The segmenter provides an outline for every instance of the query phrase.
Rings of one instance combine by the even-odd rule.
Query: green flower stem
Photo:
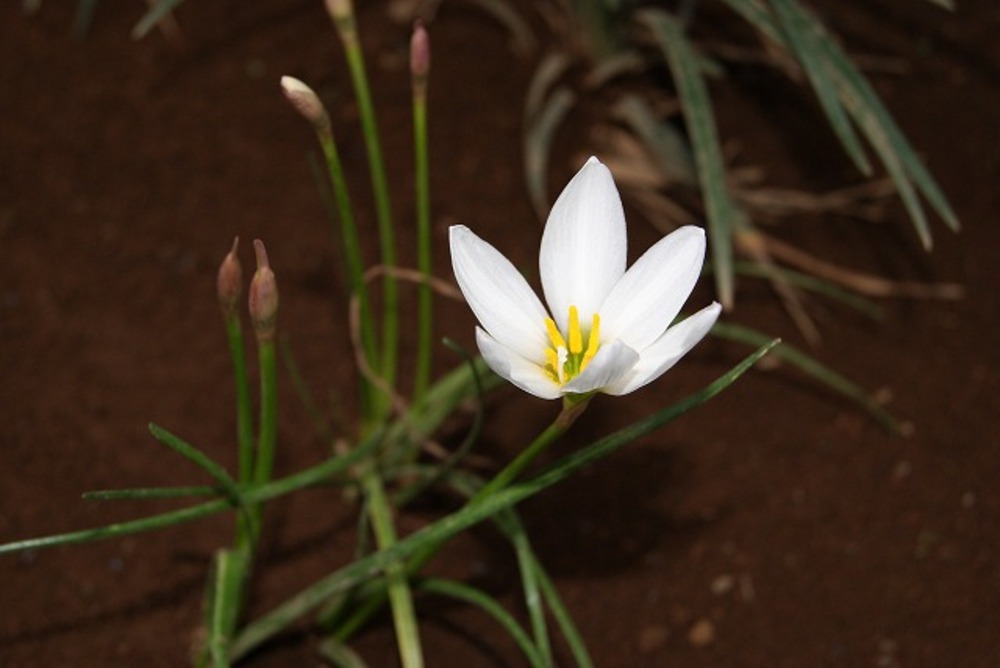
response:
[[[211,577],[207,594],[208,606],[206,612],[205,627],[207,634],[204,650],[199,665],[206,665],[210,661],[214,668],[228,668],[228,648],[237,627],[244,598],[251,560],[250,550],[246,547],[233,550],[220,550],[216,553],[213,572]]]
[[[510,485],[519,474],[533,461],[568,430],[589,404],[590,396],[571,399],[567,399],[562,410],[553,423],[542,432],[538,437],[495,477],[480,489],[466,504],[464,508],[472,508]],[[378,582],[369,585],[367,595],[361,601],[353,614],[349,617],[335,630],[334,635],[340,640],[346,640],[362,628],[381,607],[385,603],[387,593],[383,584]],[[444,545],[444,541],[422,545],[405,566],[409,577],[416,576],[420,571],[440,550]]]
[[[272,474],[276,445],[277,411],[276,346],[273,339],[259,342],[260,390],[259,427],[257,454],[254,472],[254,482],[259,485],[269,482]]]
[[[370,295],[364,277],[364,262],[357,227],[342,165],[332,132],[328,125],[316,132],[327,164],[330,180],[339,215],[340,230],[348,272],[348,279],[352,292],[359,301],[360,337],[363,351],[368,364],[374,368],[377,364],[377,347]],[[361,378],[361,401],[364,421],[369,422],[375,390],[367,379]]]
[[[517,476],[533,461],[568,430],[584,411],[593,395],[569,398],[564,400],[563,409],[552,424],[548,427],[524,450],[508,465],[474,495],[467,505],[473,505],[485,498],[510,485]]]
[[[429,189],[429,171],[426,92],[426,80],[414,82],[413,99],[413,114],[415,157],[415,172],[418,269],[425,279],[430,279],[432,271],[432,256]],[[414,383],[413,400],[419,402],[423,397],[429,384],[431,368],[433,331],[433,291],[427,282],[418,287],[418,321],[416,366]]]
[[[334,22],[343,44],[357,101],[362,128],[369,160],[369,167],[375,201],[381,252],[381,264],[389,270],[397,266],[394,232],[388,186],[375,114],[365,68],[363,53],[359,41],[353,15]],[[394,388],[396,382],[398,351],[398,284],[394,277],[387,273],[383,280],[383,337],[382,344],[381,377],[390,388]],[[380,395],[379,406],[380,414],[384,415],[389,407],[388,398]]]
[[[385,579],[396,631],[398,648],[404,668],[423,668],[423,656],[406,568],[402,562],[393,562],[386,567]],[[392,511],[382,481],[376,468],[375,461],[370,461],[362,475],[362,484],[365,490],[370,518],[377,543],[380,550],[390,549],[398,542],[392,519]]]
[[[236,395],[238,459],[239,475],[238,479],[241,484],[248,484],[252,477],[254,454],[252,412],[245,357],[245,350],[240,319],[235,311],[224,318],[233,367]]]

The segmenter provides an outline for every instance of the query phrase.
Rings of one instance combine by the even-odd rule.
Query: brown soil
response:
[[[956,237],[935,221],[937,248],[924,256],[898,206],[879,227],[830,217],[790,222],[775,233],[825,256],[900,278],[962,282],[968,297],[958,302],[887,302],[885,322],[874,324],[823,300],[809,304],[825,335],[817,357],[890,398],[889,408],[914,427],[910,438],[889,436],[849,404],[787,370],[757,371],[702,409],[521,507],[522,513],[599,666],[992,666],[1000,655],[1000,517],[996,269],[1000,131],[1000,14],[993,0],[961,0],[954,15],[920,2],[829,2],[829,18],[852,47],[899,56],[909,65],[905,76],[875,75],[878,88],[956,206],[966,229]],[[352,414],[351,367],[335,251],[306,157],[313,148],[311,134],[278,93],[277,77],[291,73],[314,83],[336,110],[336,125],[365,226],[371,226],[362,145],[342,59],[318,0],[254,2],[188,2],[178,14],[188,47],[176,49],[157,35],[135,44],[127,36],[144,3],[101,2],[92,33],[81,41],[69,37],[73,2],[48,2],[29,20],[9,1],[1,9],[0,195],[0,369],[0,541],[60,532],[136,517],[173,504],[83,502],[81,491],[110,487],[202,483],[202,476],[149,438],[144,425],[154,420],[232,464],[232,392],[226,348],[213,293],[215,268],[234,236],[266,239],[283,294],[281,320],[307,382],[322,403]],[[0,664],[7,666],[184,665],[198,623],[202,581],[213,549],[229,540],[229,519],[216,519],[145,535],[0,559]],[[520,179],[520,103],[533,64],[511,58],[504,31],[466,3],[448,3],[433,26],[433,188],[439,274],[448,275],[444,230],[452,220],[468,223],[524,265],[533,263],[539,232]],[[762,99],[751,76],[741,94],[718,89],[725,135],[742,143],[741,163],[764,165],[774,184],[833,187],[848,173],[809,100]],[[251,607],[256,615],[351,557],[353,507],[333,491],[315,491],[274,504]],[[412,219],[405,28],[388,22],[383,3],[359,3],[400,219]],[[626,423],[707,383],[747,352],[713,339],[653,387],[623,400],[599,399],[559,452]],[[419,603],[430,666],[521,665],[515,648],[482,614],[423,597]],[[516,611],[519,591],[510,552],[487,527],[463,537],[437,561],[434,570],[484,586]],[[555,407],[506,388],[491,403],[482,452],[498,462],[551,420]],[[285,376],[278,470],[286,473],[322,459],[325,451]],[[734,319],[799,343],[799,337],[765,288],[744,280]],[[307,632],[271,645],[247,665],[319,665]],[[373,666],[395,665],[391,626],[382,619],[357,644]],[[470,344],[473,319],[462,305],[444,305],[438,331]],[[442,509],[428,506],[401,519],[405,531],[418,527]],[[633,219],[634,250],[649,244],[654,232]],[[572,173],[568,160],[557,160],[553,184]],[[587,151],[585,136],[561,138],[573,151]],[[710,299],[703,285],[692,304]]]

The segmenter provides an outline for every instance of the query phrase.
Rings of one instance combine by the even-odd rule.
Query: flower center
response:
[[[552,318],[545,318],[545,324],[551,346],[545,351],[547,361],[544,370],[556,383],[563,385],[581,373],[596,354],[600,346],[600,316],[594,312],[589,330],[586,334],[580,327],[578,308],[570,305],[568,317],[568,331],[565,338]]]

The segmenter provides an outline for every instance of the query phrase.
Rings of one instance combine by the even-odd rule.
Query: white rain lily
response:
[[[508,259],[464,225],[450,227],[450,243],[453,269],[460,288],[481,326],[476,329],[477,344],[487,364],[499,375],[530,394],[549,400],[565,395],[586,395],[598,391],[613,395],[625,395],[657,379],[703,338],[719,316],[720,304],[714,303],[675,325],[670,326],[693,289],[702,267],[706,248],[703,229],[692,226],[682,227],[656,243],[626,271],[627,233],[622,205],[610,171],[593,156],[566,186],[552,208],[543,233],[539,259],[540,276],[548,310]]]

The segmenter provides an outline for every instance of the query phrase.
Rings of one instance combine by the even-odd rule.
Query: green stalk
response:
[[[253,431],[249,384],[247,376],[245,349],[238,306],[243,291],[243,270],[237,254],[239,242],[238,236],[234,241],[231,249],[220,264],[217,274],[217,296],[225,324],[232,363],[236,394],[238,461],[239,474],[238,479],[241,484],[247,484],[251,481],[253,466]]]
[[[411,43],[411,64],[415,165],[415,180],[418,268],[424,279],[430,279],[432,271],[432,258],[429,183],[428,133],[427,128],[427,84],[430,58],[429,47],[426,31],[418,22]],[[418,322],[416,364],[413,395],[414,402],[421,401],[429,384],[431,368],[433,328],[433,291],[426,281],[418,287]]]
[[[234,313],[225,317],[225,322],[232,361],[236,395],[239,481],[244,485],[250,482],[253,469],[253,438],[252,413],[245,357],[245,351],[240,318]]]
[[[257,341],[260,384],[258,438],[253,477],[254,484],[263,485],[271,480],[276,446],[277,412],[276,329],[279,300],[276,277],[270,267],[264,243],[255,239],[254,245],[257,262],[257,269],[251,282],[249,294],[249,309]],[[261,511],[261,504],[253,504],[250,514],[256,539]]]
[[[253,479],[255,484],[262,485],[270,481],[272,473],[276,447],[277,407],[276,356],[276,346],[273,340],[260,341],[258,353],[260,370],[260,404],[258,446]]]
[[[467,505],[473,505],[510,485],[523,470],[566,432],[585,410],[593,395],[564,399],[563,409],[552,423],[536,439],[499,473],[478,491],[472,498]]]
[[[406,568],[402,562],[397,561],[388,565],[385,570],[385,579],[397,637],[397,643],[402,663],[404,668],[423,668],[423,656]],[[391,549],[398,541],[392,519],[392,511],[381,479],[373,459],[365,468],[362,478],[362,484],[366,493],[368,509],[379,550]]]
[[[207,594],[207,608],[205,618],[205,629],[207,636],[199,665],[204,666],[210,661],[213,668],[229,668],[228,649],[237,627],[244,598],[251,558],[249,548],[238,548],[234,550],[220,550],[216,553],[213,572],[210,578]]]
[[[361,347],[366,362],[370,368],[377,368],[377,345],[369,293],[364,277],[364,261],[353,211],[344,173],[337,149],[330,116],[318,95],[305,83],[293,77],[285,76],[281,78],[281,86],[287,99],[300,115],[311,124],[323,151],[339,220],[340,232],[352,296],[359,300],[360,331]],[[373,406],[376,395],[375,389],[367,378],[363,377],[360,382],[362,422],[366,424],[376,421]]]
[[[389,270],[397,266],[394,232],[388,186],[375,114],[365,68],[363,52],[360,46],[353,11],[350,1],[328,2],[336,7],[333,13],[334,23],[342,41],[357,101],[369,162],[369,168],[375,202],[381,253],[381,264]],[[395,277],[388,274],[383,278],[383,337],[382,344],[381,377],[390,388],[395,388],[398,354],[398,286]],[[389,407],[388,398],[383,397],[379,404],[379,412],[383,416]]]
[[[370,296],[364,277],[364,266],[362,252],[357,227],[342,165],[333,135],[327,125],[327,130],[317,132],[327,165],[334,196],[339,211],[340,227],[351,291],[359,300],[360,337],[364,354],[369,365],[375,369],[377,365],[377,345]],[[368,413],[372,410],[375,391],[367,378],[361,377],[361,397],[363,416],[366,420],[371,417]]]
[[[465,508],[475,507],[496,493],[509,486],[522,471],[570,428],[589,403],[590,395],[581,398],[567,399],[562,410],[552,424],[548,427],[523,451],[470,499]],[[386,598],[385,586],[379,582],[370,585],[367,597],[361,600],[352,615],[339,625],[333,634],[340,640],[345,640],[361,629],[382,606]],[[406,572],[411,577],[415,576],[440,550],[444,545],[443,541],[420,546],[406,565]]]

